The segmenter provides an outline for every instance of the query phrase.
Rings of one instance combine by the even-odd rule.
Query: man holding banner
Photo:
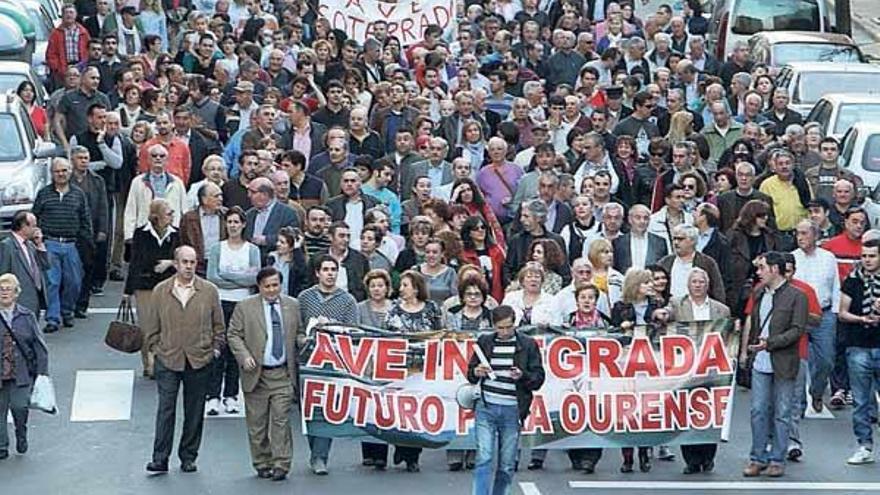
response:
[[[514,310],[509,306],[503,305],[494,309],[492,314],[496,332],[480,335],[468,366],[468,382],[480,385],[480,396],[475,404],[477,453],[473,489],[473,495],[505,494],[510,492],[518,447],[521,424],[529,414],[534,392],[542,387],[545,377],[541,355],[534,339],[516,332]],[[496,444],[498,448],[499,466],[494,479],[494,485],[489,483]]]

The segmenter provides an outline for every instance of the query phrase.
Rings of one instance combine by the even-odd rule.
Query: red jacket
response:
[[[46,61],[52,75],[57,81],[62,81],[68,66],[71,63],[79,61],[68,62],[65,45],[65,32],[63,27],[59,26],[52,30],[49,37],[46,54]],[[77,22],[76,27],[79,31],[79,60],[88,60],[88,44],[90,39],[90,35],[85,27]]]
[[[490,283],[490,293],[495,300],[501,302],[504,297],[504,290],[502,273],[505,260],[505,256],[504,252],[498,244],[494,244],[488,247],[488,253],[492,263],[492,275],[490,281],[486,281]],[[482,266],[479,257],[474,250],[464,249],[459,256],[461,263],[468,264],[481,268]]]

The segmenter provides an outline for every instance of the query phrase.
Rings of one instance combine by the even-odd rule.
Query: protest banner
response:
[[[660,335],[647,335],[642,331],[630,336],[597,330],[576,331],[552,327],[527,331],[541,347],[546,378],[543,386],[535,395],[530,415],[523,426],[523,446],[553,449],[636,446],[717,442],[731,410],[739,337],[729,319],[670,326]],[[460,406],[456,399],[460,388],[467,386],[467,368],[477,337],[469,333],[435,332],[403,335],[365,327],[324,325],[313,328],[310,343],[300,356],[300,382],[303,428],[309,434],[324,437],[360,437],[364,440],[428,448],[473,449],[473,411]]]
[[[318,10],[319,15],[329,20],[331,27],[342,31],[350,38],[362,44],[366,39],[372,28],[372,23],[378,19],[387,22],[387,34],[398,38],[405,47],[422,41],[424,30],[428,25],[434,24],[440,26],[447,35],[454,29],[456,21],[455,0],[403,0],[396,3],[382,2],[375,0],[321,0]]]

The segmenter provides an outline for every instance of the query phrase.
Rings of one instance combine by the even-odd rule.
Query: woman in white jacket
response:
[[[541,290],[545,276],[544,269],[540,263],[534,262],[528,262],[520,271],[517,277],[518,282],[521,288],[507,292],[502,304],[511,306],[515,312],[517,325],[558,325],[562,323],[561,315],[555,315],[555,306],[553,296]]]

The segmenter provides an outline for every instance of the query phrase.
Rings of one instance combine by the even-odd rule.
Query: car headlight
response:
[[[0,203],[5,206],[12,205],[30,204],[35,200],[35,189],[33,183],[29,180],[23,180],[19,179],[4,186],[0,190]]]

